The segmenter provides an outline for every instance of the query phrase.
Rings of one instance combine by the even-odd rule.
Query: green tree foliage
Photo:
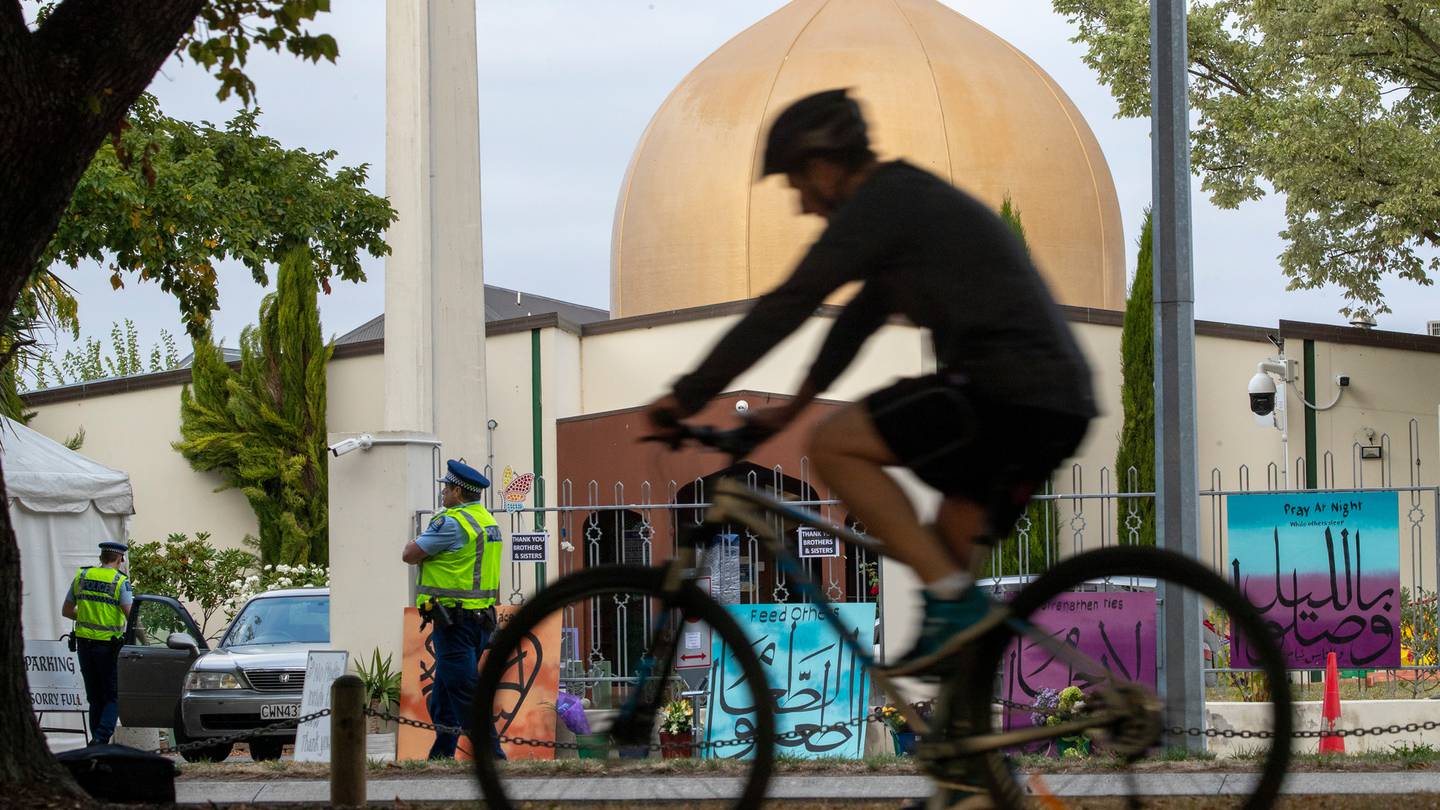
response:
[[[42,331],[58,332],[64,330],[74,338],[79,337],[78,305],[70,288],[53,272],[46,270],[33,275],[23,289],[14,309],[0,321],[0,414],[26,423],[34,414],[27,410],[20,394],[27,387],[26,382],[44,363],[45,351],[38,336]]]
[[[1192,132],[1192,165],[1215,204],[1231,209],[1272,191],[1285,197],[1288,227],[1281,234],[1288,243],[1279,260],[1293,290],[1335,284],[1347,295],[1346,315],[1388,312],[1379,284],[1390,273],[1428,286],[1440,265],[1440,113],[1440,5],[1431,0],[1292,0],[1288,2],[1241,0],[1194,0],[1188,18],[1190,101],[1197,125]],[[1053,0],[1054,8],[1080,27],[1076,40],[1088,48],[1086,61],[1112,90],[1124,117],[1149,117],[1149,3],[1145,0]]]
[[[215,617],[226,618],[222,610],[234,592],[234,581],[241,580],[259,567],[257,557],[242,549],[217,549],[210,542],[210,534],[198,531],[193,538],[183,533],[172,533],[165,540],[130,544],[129,565],[132,586],[136,592],[171,596],[192,603],[200,612],[200,631],[208,638],[213,637],[210,623]],[[224,626],[213,629],[216,635]]]
[[[1155,484],[1154,407],[1154,326],[1152,232],[1152,212],[1146,209],[1138,249],[1136,271],[1127,301],[1121,335],[1123,420],[1115,464],[1115,474],[1119,492],[1153,492]],[[1138,540],[1141,544],[1155,545],[1155,502],[1153,498],[1123,499],[1120,506],[1122,539],[1129,539],[1125,533],[1130,527],[1132,513],[1138,517]]]
[[[42,351],[34,369],[35,385],[36,390],[52,386],[171,370],[179,367],[180,361],[174,336],[162,329],[160,341],[152,346],[148,354],[142,354],[137,327],[131,319],[125,319],[123,326],[117,322],[112,324],[110,347],[108,354],[99,339],[88,338],[82,350],[68,350],[58,363],[50,351]]]
[[[387,201],[366,191],[367,166],[331,168],[336,153],[289,149],[258,133],[259,110],[242,110],[221,129],[208,123],[198,125],[164,116],[148,94],[136,102],[120,135],[98,151],[82,179],[40,263],[44,268],[59,260],[73,267],[87,260],[107,265],[113,288],[123,288],[127,272],[157,283],[177,298],[184,323],[192,338],[204,334],[212,311],[218,307],[215,263],[228,258],[244,263],[258,284],[268,284],[268,266],[278,262],[285,249],[301,243],[311,247],[313,280],[329,292],[331,277],[354,281],[364,280],[360,253],[382,256],[389,252],[382,235],[396,215]]]
[[[1056,528],[1055,510],[1051,501],[1032,500],[1013,527],[1004,527],[1009,535],[995,546],[995,551],[985,569],[987,575],[995,577],[1028,573],[1037,573],[1047,567],[1047,550],[1051,547]],[[1025,229],[1021,220],[1021,213],[1008,193],[1003,198],[1000,214],[1001,218],[1012,230],[1028,251]]]
[[[265,564],[328,563],[326,367],[334,348],[322,340],[311,249],[301,243],[290,250],[280,263],[277,292],[267,296],[260,307],[259,324],[242,332],[240,369],[232,370],[225,362],[220,348],[208,338],[194,340],[193,386],[186,386],[181,393],[181,441],[174,444],[196,470],[220,472],[228,486],[242,490],[258,520],[261,558]]]

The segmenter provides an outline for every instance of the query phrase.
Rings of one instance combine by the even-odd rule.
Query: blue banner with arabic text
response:
[[[822,607],[811,604],[754,604],[725,606],[747,635],[767,674],[769,690],[775,695],[776,735],[797,731],[810,733],[777,740],[776,754],[798,757],[864,757],[865,724],[850,725],[848,721],[868,714],[869,676],[856,657],[854,646],[842,640],[821,610],[834,610],[848,637],[868,652],[872,648],[876,611],[874,603],[849,603]],[[733,655],[717,634],[713,642],[709,693],[705,717],[705,741],[738,740],[742,743],[708,750],[707,756],[722,758],[749,758],[754,747],[743,742],[753,736],[753,702],[758,691],[746,681]],[[844,727],[826,728],[844,722]]]

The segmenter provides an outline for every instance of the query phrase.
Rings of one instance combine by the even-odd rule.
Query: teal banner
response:
[[[766,672],[770,692],[775,696],[776,736],[798,731],[799,735],[777,739],[776,754],[797,757],[830,757],[863,758],[866,723],[849,724],[868,713],[869,679],[851,644],[846,643],[820,611],[834,610],[849,637],[868,653],[872,648],[876,611],[874,603],[845,603],[822,608],[811,604],[758,604],[725,606],[744,631]],[[753,701],[765,692],[746,681],[731,651],[716,634],[713,642],[708,705],[705,714],[705,741],[753,739]],[[720,758],[749,758],[754,746],[743,744],[705,750],[708,756]],[[822,730],[837,723],[847,724],[841,728]]]

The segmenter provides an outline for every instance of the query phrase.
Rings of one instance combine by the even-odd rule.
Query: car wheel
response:
[[[204,745],[193,748],[185,747],[200,742],[204,739],[189,736],[186,732],[184,722],[179,708],[177,706],[173,732],[176,746],[183,748],[180,752],[182,757],[185,761],[194,763],[207,762],[221,762],[228,758],[233,750],[233,743],[229,742]]]
[[[248,741],[249,751],[251,759],[257,762],[271,760],[280,760],[286,740],[280,737],[257,737]]]

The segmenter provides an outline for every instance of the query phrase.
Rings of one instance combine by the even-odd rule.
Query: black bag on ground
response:
[[[119,803],[174,803],[176,795],[174,781],[179,770],[174,761],[166,757],[123,745],[108,744],[90,746],[57,754],[56,759],[66,766],[75,780],[89,795],[98,800]]]

